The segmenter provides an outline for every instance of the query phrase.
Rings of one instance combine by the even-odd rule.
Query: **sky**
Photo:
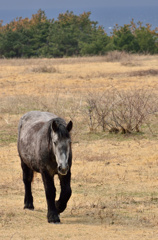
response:
[[[32,14],[36,14],[39,9],[41,9],[45,12],[48,19],[57,19],[60,13],[64,13],[68,10],[77,15],[90,11],[91,13],[90,20],[97,21],[99,25],[103,26],[106,32],[110,34],[111,30],[117,22],[120,26],[130,23],[133,17],[136,22],[140,21],[144,23],[148,23],[152,24],[153,28],[158,27],[158,0],[75,0],[14,0],[0,0],[0,20],[2,20],[4,25],[12,21],[18,17],[27,18],[31,18]]]
[[[72,8],[81,8],[85,7],[85,8],[89,7],[92,8],[97,7],[116,6],[142,6],[140,5],[147,6],[158,6],[158,0],[129,0],[131,1],[125,0],[76,0],[78,1],[72,0],[0,0],[0,10],[11,10],[30,9],[37,9],[41,8],[43,10],[52,8],[67,8],[68,10]]]

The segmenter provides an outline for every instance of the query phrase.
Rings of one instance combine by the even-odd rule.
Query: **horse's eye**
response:
[[[53,142],[56,147],[57,143],[58,142]]]

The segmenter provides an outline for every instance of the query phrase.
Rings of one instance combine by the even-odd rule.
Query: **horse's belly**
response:
[[[30,168],[35,171],[40,172],[39,165],[37,162],[37,160],[32,156],[31,156],[28,154],[24,152],[19,154],[22,161]]]

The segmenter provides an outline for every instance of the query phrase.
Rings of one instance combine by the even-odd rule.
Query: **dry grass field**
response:
[[[86,96],[89,91],[96,94],[110,89],[129,90],[133,88],[138,89],[145,89],[153,94],[158,95],[158,56],[143,56],[114,53],[106,56],[96,57],[52,59],[0,59],[0,188],[0,239],[9,240],[23,240],[27,239],[42,240],[52,239],[57,240],[73,239],[77,240],[81,239],[120,240],[158,240],[158,114],[152,115],[149,120],[150,126],[144,124],[140,133],[124,135],[120,133],[116,134],[111,134],[101,131],[90,133],[84,113],[84,105]],[[23,210],[24,189],[22,179],[22,174],[16,145],[18,120],[28,110],[42,110],[54,112],[67,120],[72,119],[74,123],[74,127],[72,135],[73,143],[72,189],[73,193],[66,210],[61,215],[61,225],[48,224],[46,219],[47,209],[43,185],[40,174],[36,174],[32,185],[33,191],[35,211]],[[57,198],[59,191],[59,183],[56,176]]]

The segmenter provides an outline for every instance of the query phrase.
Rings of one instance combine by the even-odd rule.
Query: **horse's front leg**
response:
[[[60,174],[58,175],[59,177],[61,187],[61,191],[59,200],[55,202],[58,213],[60,213],[64,211],[67,205],[67,203],[70,197],[71,197],[71,193],[72,193],[70,184],[71,178],[71,173],[70,171],[66,174],[68,175],[60,175]]]
[[[50,176],[49,173],[45,172],[42,172],[42,177],[44,185],[46,197],[47,202],[48,210],[47,216],[49,224],[50,223],[59,223],[60,221],[58,214],[58,212],[56,208],[55,203],[56,190],[54,184],[54,177]]]

